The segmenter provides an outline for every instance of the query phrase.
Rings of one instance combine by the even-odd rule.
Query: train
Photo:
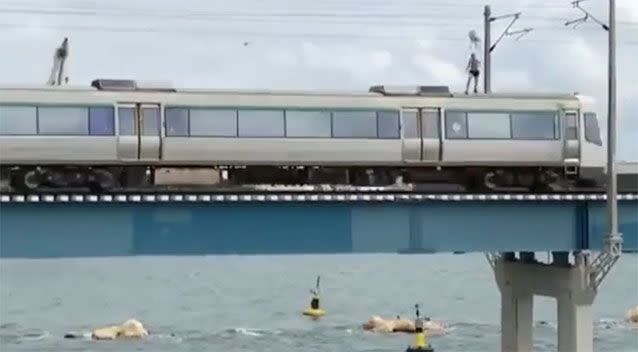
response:
[[[399,184],[456,184],[466,190],[479,191],[519,188],[531,191],[554,187],[602,187],[606,168],[606,149],[601,140],[600,124],[589,97],[578,94],[493,93],[472,95],[453,93],[445,86],[396,87],[378,84],[362,92],[176,89],[169,84],[154,84],[122,79],[96,79],[86,86],[0,86],[0,180],[11,190],[28,193],[79,188],[98,193],[126,190],[147,190],[188,188],[209,189],[259,184],[300,185],[335,184],[382,187]]]

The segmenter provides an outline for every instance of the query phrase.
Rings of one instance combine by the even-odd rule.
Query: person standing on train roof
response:
[[[477,59],[475,54],[473,52],[470,56],[466,69],[469,73],[465,92],[466,96],[468,94],[470,83],[474,76],[474,93],[477,93],[478,80],[480,75],[480,60]]]

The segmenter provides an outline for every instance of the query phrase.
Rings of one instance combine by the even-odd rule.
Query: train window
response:
[[[118,114],[119,136],[132,136],[136,135],[136,117],[134,108],[124,107],[120,107],[118,110]]]
[[[189,132],[188,123],[189,125],[189,110],[185,108],[166,108],[165,111],[166,133],[167,136],[185,137],[188,136]]]
[[[375,111],[335,111],[333,114],[333,136],[339,138],[377,138],[377,115]]]
[[[142,107],[142,135],[147,136],[159,136],[160,126],[160,112],[159,108],[153,107]]]
[[[89,129],[90,135],[95,135],[110,136],[114,135],[114,107],[89,107]]]
[[[286,110],[286,133],[287,137],[300,138],[310,138],[314,137],[323,138],[331,138],[331,113],[327,111],[315,110]]]
[[[402,125],[403,137],[413,139],[418,138],[417,115],[417,111],[413,110],[404,110],[402,113]]]
[[[600,130],[597,117],[595,113],[584,113],[585,135],[585,139],[589,142],[597,145],[602,147],[602,141],[600,133]]]
[[[555,118],[556,114],[552,112],[525,112],[521,113],[511,113],[512,125],[512,134],[514,139],[531,140],[552,140],[557,138],[555,131]]]
[[[466,139],[468,135],[467,132],[467,124],[466,113],[462,112],[448,111],[445,116],[446,134],[446,139]]]
[[[284,137],[284,115],[283,110],[239,110],[238,118],[239,134],[240,137]]]
[[[39,134],[48,135],[88,135],[88,108],[84,107],[75,107],[47,106],[38,108],[38,120]]]
[[[399,138],[399,116],[398,112],[394,111],[381,111],[377,113],[378,126],[378,137],[386,139],[394,139]]]
[[[0,106],[0,135],[33,135],[37,134],[37,118],[36,107],[26,106]]]
[[[467,113],[468,129],[468,137],[472,139],[507,139],[511,138],[510,122],[510,118],[509,114],[503,113]]]
[[[578,138],[577,122],[577,118],[575,113],[567,113],[565,116],[566,121],[566,125],[565,138],[568,140],[577,140]]]
[[[423,138],[438,139],[439,137],[439,112],[431,110],[422,110],[422,134]]]
[[[191,136],[206,136],[229,137],[237,136],[237,114],[236,110],[224,109],[204,109],[194,108],[190,110],[190,130]]]

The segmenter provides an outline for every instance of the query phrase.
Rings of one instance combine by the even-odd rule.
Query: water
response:
[[[0,260],[1,279],[0,294],[0,351],[271,351],[284,352],[325,351],[403,351],[412,340],[412,335],[381,335],[362,331],[360,325],[372,315],[411,317],[413,304],[419,301],[425,314],[450,326],[448,335],[430,338],[437,351],[455,352],[478,351],[497,351],[499,347],[500,298],[489,266],[482,255],[425,255],[285,256],[153,257],[39,260]],[[635,351],[638,346],[638,330],[622,321],[628,307],[638,304],[638,256],[625,254],[605,282],[594,306],[596,351],[623,352]],[[146,324],[152,335],[147,341],[97,342],[61,339],[67,331],[89,331],[92,327],[121,322],[133,316]],[[538,351],[556,351],[555,303],[548,299],[535,299],[535,341]],[[299,314],[309,304],[309,289],[314,286],[316,273],[322,275],[323,307],[329,312],[325,319],[313,322]]]

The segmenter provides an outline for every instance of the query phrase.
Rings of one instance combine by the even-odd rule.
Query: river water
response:
[[[0,260],[0,351],[275,351],[279,352],[332,351],[403,351],[412,340],[412,335],[380,335],[362,331],[360,325],[372,315],[412,317],[414,303],[420,303],[423,313],[450,326],[447,334],[429,339],[438,352],[498,351],[500,344],[500,298],[490,267],[481,254],[445,255],[329,255],[294,256],[141,257],[26,260]],[[638,350],[638,330],[623,321],[626,309],[638,303],[638,255],[625,254],[605,281],[594,305],[595,351],[626,352]],[[146,341],[99,342],[62,339],[63,334],[69,331],[87,331],[96,326],[121,322],[133,316],[146,324],[153,335]],[[537,351],[556,351],[555,302],[537,297],[535,301],[535,342]],[[312,322],[299,314],[309,303],[309,289],[313,287],[317,273],[321,275],[322,303],[328,314],[324,319]]]

